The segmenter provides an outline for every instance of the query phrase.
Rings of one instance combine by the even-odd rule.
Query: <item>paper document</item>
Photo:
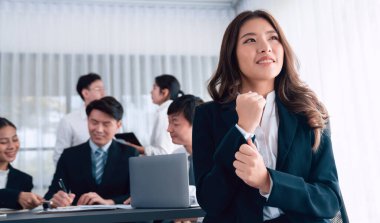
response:
[[[124,209],[132,209],[131,205],[124,205],[121,204],[117,205],[82,205],[74,206],[60,207],[44,210],[37,213],[49,213],[68,212],[89,211],[98,210],[105,210]]]

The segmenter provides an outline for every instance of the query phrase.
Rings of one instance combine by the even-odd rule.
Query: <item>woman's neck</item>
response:
[[[8,164],[10,163],[6,162],[0,162],[0,170],[7,170],[8,168]]]
[[[274,89],[274,81],[270,82],[267,81],[259,82],[256,81],[252,83],[243,82],[242,87],[240,93],[246,93],[250,91],[253,92],[255,92],[261,95],[265,98],[266,98],[267,94],[273,91]]]

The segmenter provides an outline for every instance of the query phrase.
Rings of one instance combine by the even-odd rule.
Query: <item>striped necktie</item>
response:
[[[98,148],[95,152],[95,170],[94,174],[96,183],[99,184],[101,183],[102,177],[104,171],[105,161],[106,161],[105,158],[106,154],[105,151],[100,148]]]

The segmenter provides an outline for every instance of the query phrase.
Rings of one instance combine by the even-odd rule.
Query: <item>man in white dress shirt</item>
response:
[[[85,104],[78,110],[76,110],[64,116],[59,123],[57,131],[56,144],[53,156],[54,163],[56,164],[60,157],[64,149],[78,145],[88,140],[90,136],[88,131],[87,116],[85,112],[86,106],[92,101],[100,99],[105,96],[105,91],[103,82],[98,74],[92,73],[88,73],[90,74],[82,75],[78,80],[77,86],[76,88],[78,93],[83,100]]]

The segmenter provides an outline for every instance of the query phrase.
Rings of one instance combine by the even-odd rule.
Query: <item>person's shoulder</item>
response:
[[[134,148],[124,143],[120,142],[116,140],[113,140],[113,146],[118,147],[121,152],[129,155],[130,156],[137,156],[139,154],[137,150]]]
[[[22,171],[11,166],[10,168],[10,172],[11,170],[15,176],[16,174],[17,178],[23,178],[29,180],[27,181],[32,181],[32,176]]]
[[[89,146],[89,142],[87,141],[83,143],[75,146],[64,149],[63,154],[62,152],[62,156],[64,154],[67,156],[68,155],[80,153],[87,149]]]
[[[210,111],[220,107],[221,105],[220,103],[213,101],[209,101],[204,103],[203,103],[197,106],[196,108],[197,110],[206,111]]]
[[[219,113],[222,111],[228,110],[235,109],[235,101],[234,101],[223,103],[218,102],[214,101],[209,101],[207,102],[206,102],[197,106],[196,109],[198,112],[209,113]]]
[[[77,119],[81,117],[82,117],[82,115],[83,111],[80,109],[76,109],[78,110],[73,110],[73,111],[67,114],[62,118],[64,118],[68,120]]]

